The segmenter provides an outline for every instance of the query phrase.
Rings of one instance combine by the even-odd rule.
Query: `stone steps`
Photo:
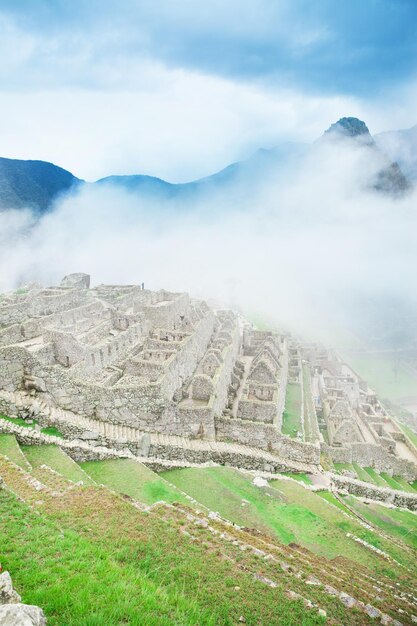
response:
[[[249,469],[263,469],[263,468],[249,466],[257,463],[274,466],[285,465],[293,471],[312,472],[315,468],[302,463],[292,462],[267,451],[240,444],[206,440],[192,439],[161,433],[148,433],[127,425],[111,423],[78,415],[58,407],[49,406],[40,398],[35,398],[21,392],[12,392],[0,391],[0,397],[14,404],[18,407],[33,406],[38,407],[40,413],[47,416],[59,426],[60,422],[73,425],[85,431],[91,431],[97,433],[107,440],[109,447],[123,440],[129,443],[142,444],[144,435],[149,437],[150,445],[180,451],[185,460],[192,460],[193,455],[201,455],[201,462],[209,461],[211,458],[226,457],[226,463],[234,464],[229,457],[236,456]]]

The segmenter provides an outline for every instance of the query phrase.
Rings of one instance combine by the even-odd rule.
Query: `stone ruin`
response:
[[[321,435],[321,449],[330,454],[334,461],[344,463],[356,462],[364,467],[371,466],[380,470],[407,476],[412,480],[416,474],[417,454],[413,445],[381,403],[375,393],[361,377],[332,351],[319,346],[312,344],[303,347],[302,352],[311,369],[312,377],[312,387],[316,409],[321,421],[327,440]]]
[[[192,299],[185,293],[146,290],[142,285],[101,285],[91,288],[88,274],[78,273],[66,276],[58,287],[44,288],[36,284],[2,296],[0,303],[0,402],[16,393],[25,405],[25,415],[48,415],[48,425],[56,425],[63,434],[118,449],[124,447],[138,454],[137,440],[141,437],[140,455],[147,455],[153,434],[159,436],[157,443],[169,444],[173,437],[192,448],[192,441],[231,442],[273,453],[293,461],[319,466],[320,448],[329,450],[338,459],[344,450],[348,456],[365,454],[360,447],[373,446],[383,458],[405,455],[413,464],[402,436],[366,383],[322,347],[303,344],[286,334],[267,330],[257,330],[235,312],[211,309],[205,301]],[[308,421],[309,439],[292,439],[281,432],[288,383],[301,382],[306,362],[310,371],[313,402],[305,402],[304,421]],[[318,427],[318,415],[325,420],[329,442],[324,441]]]

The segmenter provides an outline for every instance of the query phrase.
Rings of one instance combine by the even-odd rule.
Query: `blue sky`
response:
[[[417,124],[414,102],[417,92],[417,2],[413,0],[214,0],[207,2],[184,0],[137,1],[76,0],[0,0],[0,55],[0,155],[52,160],[88,179],[114,173],[144,172],[180,181],[204,175],[250,153],[256,148],[290,140],[312,140],[341,115],[356,115],[364,118],[374,132]]]

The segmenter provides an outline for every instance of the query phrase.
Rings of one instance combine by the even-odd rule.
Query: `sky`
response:
[[[417,2],[413,0],[313,0],[214,0],[204,3],[193,0],[121,0],[117,2],[105,0],[0,0],[0,155],[12,158],[28,158],[52,161],[84,179],[93,180],[112,174],[144,173],[154,175],[177,183],[205,176],[264,147],[271,147],[285,141],[312,141],[341,116],[353,115],[365,120],[373,133],[416,125],[417,121]]]

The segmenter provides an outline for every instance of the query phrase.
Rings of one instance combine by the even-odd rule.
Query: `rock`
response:
[[[319,579],[312,575],[309,575],[306,580],[306,584],[313,585],[321,585],[321,581]]]
[[[329,595],[333,595],[337,596],[338,595],[338,591],[331,586],[329,585],[325,585],[325,590]]]
[[[348,608],[352,608],[357,605],[357,601],[352,597],[344,592],[341,592],[339,596],[340,599],[344,605]]]
[[[17,593],[13,588],[11,576],[10,576],[9,572],[5,571],[0,576],[0,605],[8,604],[12,604],[19,603],[21,600],[20,596]]]
[[[372,618],[375,618],[380,617],[381,613],[380,611],[371,605],[367,604],[364,609],[367,614]]]
[[[318,615],[320,616],[325,617],[327,616],[327,612],[324,609],[320,608],[318,610]]]
[[[98,440],[99,438],[99,434],[95,432],[91,431],[84,431],[79,437],[80,439],[84,441],[89,440]]]
[[[259,574],[254,574],[254,578],[259,581],[267,585],[272,588],[276,588],[277,586],[277,584],[273,581]]]
[[[268,481],[262,477],[256,476],[253,480],[253,484],[258,487],[267,487],[268,485]]]
[[[21,604],[7,604],[0,607],[0,624],[3,626],[46,626],[46,619],[42,609],[36,606]]]
[[[90,285],[90,275],[83,273],[74,273],[66,276],[62,279],[61,284],[61,288],[84,288],[88,289]]]
[[[240,616],[238,621],[241,623],[246,623],[246,620],[244,616]]]

